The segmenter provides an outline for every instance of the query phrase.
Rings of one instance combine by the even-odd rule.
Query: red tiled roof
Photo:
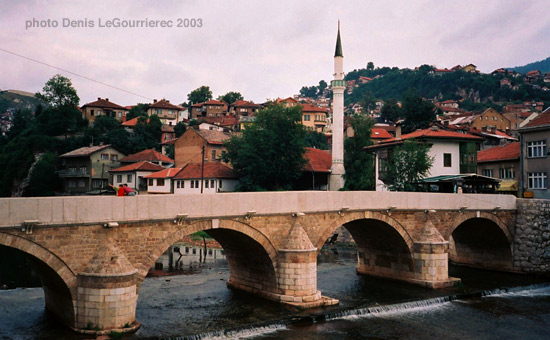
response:
[[[140,162],[134,163],[117,168],[109,171],[110,172],[119,172],[142,171],[160,171],[165,169],[165,168],[159,165],[146,161],[142,161]]]
[[[178,174],[178,172],[182,170],[182,168],[170,168],[159,171],[143,177],[149,179],[149,178],[158,179],[167,178],[171,178]]]
[[[332,157],[330,153],[325,150],[321,150],[313,148],[305,148],[305,152],[304,157],[307,161],[302,170],[302,171],[313,172],[326,172],[324,173],[330,172],[332,164]]]
[[[233,178],[238,178],[238,175],[229,167],[219,162],[206,162],[204,165],[204,178],[224,178],[228,179]],[[202,168],[200,163],[188,163],[173,179],[196,179],[202,177],[201,168]]]
[[[381,139],[392,138],[392,135],[386,130],[382,128],[372,128],[371,133],[371,138],[374,139]]]
[[[162,100],[156,102],[150,105],[149,108],[167,109],[178,110],[184,110],[184,108],[180,106],[172,104],[167,100],[166,99],[162,99]]]
[[[327,111],[327,109],[323,108],[310,104],[300,104],[302,107],[302,112],[321,112],[326,113]]]
[[[138,122],[139,117],[136,117],[134,118],[122,123],[122,126],[127,127],[132,127],[132,128],[136,126]],[[149,119],[147,119],[147,123],[149,123]]]
[[[202,104],[207,105],[226,105],[228,104],[223,101],[217,100],[210,100],[204,103]]]
[[[66,153],[59,156],[64,158],[69,157],[79,157],[88,156],[94,153],[107,148],[111,146],[109,145],[99,145],[97,146],[82,147]]]
[[[194,130],[193,128],[193,132],[194,131],[202,137],[210,144],[217,144],[221,145],[224,141],[229,139],[232,136],[228,134],[220,131],[210,130]]]
[[[495,161],[510,160],[519,159],[520,155],[520,142],[513,142],[502,146],[497,146],[484,150],[477,152],[477,163]]]
[[[159,162],[159,161],[163,162],[174,163],[174,160],[160,153],[154,149],[147,149],[140,152],[127,156],[119,161],[123,163],[136,162],[144,161],[155,162]]]
[[[257,104],[256,104],[251,101],[239,100],[238,100],[234,102],[229,106],[238,107],[238,106],[242,107],[258,107],[261,105]]]
[[[205,103],[204,102],[202,103],[197,103],[192,105],[192,107],[203,107],[201,106]]]
[[[127,111],[128,109],[124,107],[109,101],[106,99],[98,98],[98,100],[90,103],[88,103],[82,106],[82,110],[86,107],[97,107],[101,108],[118,109]]]
[[[547,125],[550,125],[550,108],[548,108],[536,118],[524,126],[525,127],[535,127]]]
[[[425,138],[430,139],[458,139],[479,140],[483,140],[483,138],[475,136],[471,134],[465,133],[461,133],[452,131],[442,130],[438,128],[426,128],[428,129],[414,131],[414,132],[407,134],[401,136],[401,140],[417,138],[421,139]],[[399,139],[393,138],[379,141],[380,144],[394,142]]]

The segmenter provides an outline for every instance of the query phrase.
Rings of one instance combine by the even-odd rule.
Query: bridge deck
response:
[[[123,222],[174,219],[179,214],[184,214],[191,218],[220,218],[234,216],[243,216],[252,211],[258,215],[320,212],[329,211],[338,211],[344,208],[351,210],[384,210],[390,208],[397,210],[457,210],[465,207],[468,210],[491,210],[498,207],[503,210],[516,210],[516,197],[509,195],[419,193],[357,191],[351,192],[296,191],[292,192],[228,193],[209,195],[143,195],[127,197],[105,196],[84,196],[33,198],[8,198],[0,199],[0,228],[19,226],[26,221],[37,221],[41,225],[95,224],[112,221]]]

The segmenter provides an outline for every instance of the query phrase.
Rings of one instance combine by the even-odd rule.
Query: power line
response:
[[[146,99],[151,100],[151,98],[129,91],[109,84],[90,78],[68,70],[46,63],[26,56],[1,48],[0,47],[0,51],[2,51],[24,59],[56,69],[76,76],[108,87],[133,95]]]

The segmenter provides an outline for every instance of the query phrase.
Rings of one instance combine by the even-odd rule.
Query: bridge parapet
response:
[[[105,223],[112,221],[126,222],[150,220],[164,220],[175,219],[177,215],[185,215],[195,218],[208,218],[242,216],[249,214],[267,215],[274,214],[289,214],[298,212],[309,213],[348,210],[384,210],[388,209],[407,210],[457,210],[461,209],[476,210],[490,210],[495,209],[516,210],[516,197],[509,195],[424,193],[355,191],[356,192],[331,192],[303,191],[297,192],[236,193],[209,195],[194,194],[190,195],[142,195],[126,197],[106,196],[99,197],[94,196],[55,197],[37,198],[0,198],[0,228],[7,227],[20,226],[26,221],[33,221],[41,225],[64,225]]]

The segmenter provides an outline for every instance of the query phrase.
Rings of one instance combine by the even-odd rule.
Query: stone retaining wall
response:
[[[513,250],[514,258],[514,266],[524,272],[537,273],[544,273],[548,274],[550,270],[550,200],[534,199],[517,199],[517,216]]]

